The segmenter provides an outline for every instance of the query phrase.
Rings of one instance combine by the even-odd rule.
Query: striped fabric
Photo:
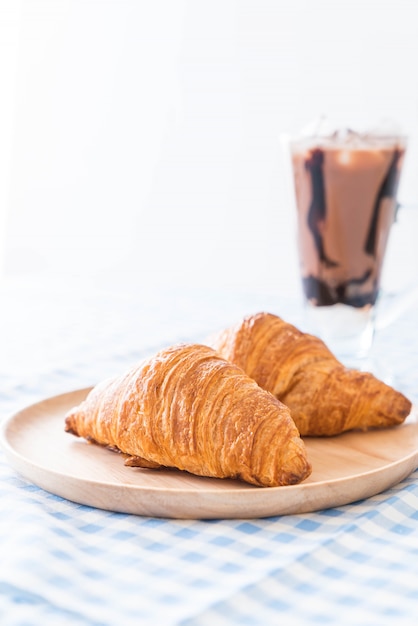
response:
[[[387,492],[361,502],[311,514],[244,520],[165,520],[113,513],[74,504],[40,489],[16,474],[0,453],[0,626],[175,626],[225,626],[233,624],[247,626],[337,624],[341,626],[409,626],[418,620],[418,471]],[[182,304],[162,315],[158,299],[144,309],[121,298],[115,300],[105,295],[87,304],[90,315],[78,316],[72,327],[64,316],[49,325],[45,319],[29,349],[30,330],[24,330],[20,343],[2,328],[9,358],[1,361],[0,419],[40,398],[95,383],[169,341],[203,340],[206,332],[219,327],[223,315],[229,323],[241,309],[244,313],[274,307],[274,297],[268,298],[260,294],[229,303],[227,296],[203,302],[184,293]],[[418,338],[414,336],[416,311],[412,311],[396,326],[381,332],[374,348],[381,365],[395,363],[398,387],[418,403]],[[57,298],[51,305],[53,314],[61,314],[65,304]],[[13,301],[17,312],[19,298],[9,292],[13,312]],[[39,321],[45,312],[40,300],[35,303],[39,308]],[[34,354],[41,345],[44,350],[42,356]]]

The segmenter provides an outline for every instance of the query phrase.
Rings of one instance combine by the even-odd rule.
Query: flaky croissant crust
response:
[[[282,319],[272,314],[263,312],[247,317],[234,327],[225,330],[210,340],[210,344],[224,357],[240,367],[263,388],[269,391],[289,407],[293,418],[301,435],[329,436],[353,429],[379,428],[400,424],[410,414],[411,404],[407,398],[369,373],[348,369],[342,365],[319,338],[302,332]]]
[[[96,386],[81,405],[70,411],[66,417],[66,430],[101,444],[116,448],[130,456],[127,464],[145,467],[173,467],[203,476],[238,478],[257,486],[276,486],[299,483],[312,472],[304,444],[286,407],[269,393],[263,390],[236,365],[226,361],[209,347],[195,344],[169,347],[122,376]]]

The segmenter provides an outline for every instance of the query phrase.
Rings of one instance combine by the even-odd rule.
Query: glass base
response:
[[[344,365],[358,369],[364,369],[373,343],[375,320],[375,314],[374,307],[370,305],[358,308],[342,304],[337,304],[329,306],[317,306],[307,303],[306,308],[307,324],[311,333],[320,337],[334,354]]]

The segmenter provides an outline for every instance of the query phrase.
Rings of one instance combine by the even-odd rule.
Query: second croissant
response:
[[[282,319],[270,313],[260,313],[247,317],[235,326],[225,330],[209,342],[225,358],[238,365],[263,388],[269,391],[289,407],[293,418],[302,436],[332,436],[348,430],[388,427],[402,423],[411,411],[411,402],[402,394],[379,380],[370,373],[348,369],[342,365],[319,338],[302,332]]]

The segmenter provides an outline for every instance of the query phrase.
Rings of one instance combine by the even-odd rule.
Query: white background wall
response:
[[[410,147],[401,186],[401,201],[416,202],[418,194],[418,2],[411,0],[186,0],[0,0],[0,124],[1,208],[7,220],[3,230],[6,240],[5,275],[36,273],[56,277],[67,272],[86,275],[129,271],[137,282],[213,285],[292,290],[297,276],[292,210],[286,199],[279,142],[280,133],[296,130],[321,113],[353,126],[371,125],[385,118],[395,120],[410,137]]]

